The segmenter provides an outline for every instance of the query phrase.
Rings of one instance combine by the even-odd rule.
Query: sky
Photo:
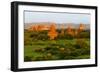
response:
[[[34,23],[45,22],[49,22],[62,23],[69,23],[80,24],[81,23],[86,24],[90,24],[90,14],[76,13],[68,13],[54,12],[38,12],[34,11],[36,12],[32,11],[24,11],[24,23]]]

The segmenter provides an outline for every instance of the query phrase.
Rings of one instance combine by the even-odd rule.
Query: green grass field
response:
[[[31,44],[27,45],[24,46],[24,61],[37,61],[52,60],[64,60],[79,59],[89,59],[90,57],[90,42],[89,38],[83,38],[81,39],[65,39],[49,40],[33,40],[32,39]]]

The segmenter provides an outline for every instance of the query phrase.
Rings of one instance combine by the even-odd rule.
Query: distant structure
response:
[[[67,28],[67,33],[72,36],[74,35],[74,34],[71,24],[69,24]]]
[[[27,30],[36,31],[38,31],[49,30],[49,26],[47,25],[42,24],[40,25],[36,24],[32,26]]]
[[[61,35],[64,36],[64,25],[62,23],[61,28]]]
[[[54,23],[51,25],[50,24],[50,28],[48,32],[48,37],[49,35],[50,40],[54,40],[58,35],[58,32],[56,31],[56,27]]]
[[[67,34],[72,36],[72,37],[76,36],[81,33],[81,32],[85,30],[85,25],[81,23],[79,24],[78,28],[73,28],[71,24],[68,24],[66,29],[64,24],[62,24],[61,23],[60,28],[56,27],[59,26],[55,23],[47,23],[49,24],[44,23],[40,23],[38,24],[34,24],[29,28],[27,29],[30,31],[37,31],[35,32],[47,30],[48,31],[47,35],[49,36],[50,40],[51,40],[55,39],[58,35],[57,28],[59,29],[61,29],[59,34],[62,36],[64,36],[67,32]]]
[[[78,30],[78,32],[83,32],[81,31],[85,30],[85,25],[81,23],[80,24]]]

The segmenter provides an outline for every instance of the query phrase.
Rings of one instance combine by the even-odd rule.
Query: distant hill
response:
[[[40,23],[25,23],[24,25],[24,29],[28,29],[33,26],[38,25],[43,25],[50,26],[50,25],[55,23],[50,22],[42,22]],[[63,24],[56,23],[56,27],[57,29],[61,29],[62,25],[64,28],[67,28],[69,24],[73,27],[72,28],[78,29],[76,28],[78,28],[80,24],[68,23],[61,23]],[[90,24],[84,24],[85,28],[85,30],[89,30],[90,28]]]

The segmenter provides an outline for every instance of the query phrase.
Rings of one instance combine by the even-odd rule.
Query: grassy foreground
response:
[[[81,39],[65,39],[51,40],[53,41],[49,40],[36,40],[32,41],[30,45],[25,45],[24,48],[24,61],[37,61],[52,60],[64,60],[79,59],[89,59],[90,57],[90,42],[89,38],[83,38]]]

